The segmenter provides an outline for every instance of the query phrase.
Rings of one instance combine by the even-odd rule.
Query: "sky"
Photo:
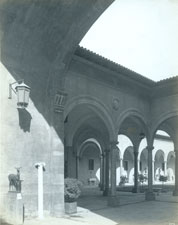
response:
[[[87,33],[80,43],[81,46],[109,59],[155,81],[161,80],[178,75],[178,0],[116,0],[98,19]]]

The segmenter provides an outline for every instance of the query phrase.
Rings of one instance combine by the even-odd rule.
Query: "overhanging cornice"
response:
[[[138,89],[138,94],[143,91],[145,95],[151,98],[156,98],[173,95],[178,93],[178,76],[156,82],[145,77],[123,66],[113,62],[93,52],[82,47],[78,47],[75,53],[73,58],[81,61],[84,63],[92,64],[94,66],[102,68],[104,70],[110,71],[109,75],[111,76],[109,77],[103,77],[102,76],[103,82],[107,82],[109,78],[112,79],[117,79],[118,81],[119,82],[124,84],[123,87],[128,86],[129,89],[131,86],[140,88],[141,90]]]

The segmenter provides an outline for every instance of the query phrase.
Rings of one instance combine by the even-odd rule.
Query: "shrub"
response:
[[[159,181],[166,182],[167,180],[167,176],[160,175],[159,180]]]
[[[80,186],[81,188],[82,183],[76,179],[72,178],[66,178],[64,181],[64,187],[65,187],[64,191],[65,197],[64,195],[65,199],[65,202],[75,202],[80,195],[81,193]]]
[[[125,184],[127,181],[127,177],[125,176],[121,176],[120,179],[120,183],[119,184],[120,186],[125,185]]]
[[[139,182],[143,184],[147,179],[147,177],[142,174],[139,174],[138,177]]]

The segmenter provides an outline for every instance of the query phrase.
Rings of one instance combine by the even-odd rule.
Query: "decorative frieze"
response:
[[[54,102],[54,112],[59,113],[63,112],[67,97],[67,93],[66,93],[63,91],[57,91],[56,95],[55,93]]]

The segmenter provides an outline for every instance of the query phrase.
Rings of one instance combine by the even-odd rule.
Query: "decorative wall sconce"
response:
[[[30,87],[25,84],[23,79],[18,81],[14,82],[10,84],[9,85],[9,99],[12,99],[12,90],[17,96],[17,106],[20,108],[26,108],[28,106],[29,100],[30,91]],[[18,84],[14,87],[16,88],[12,87],[16,84]]]

